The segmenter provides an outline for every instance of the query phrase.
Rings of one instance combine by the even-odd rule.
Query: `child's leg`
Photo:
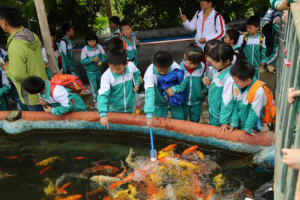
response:
[[[200,104],[192,106],[190,106],[189,114],[190,120],[191,121],[197,123],[201,122],[200,121],[200,117],[202,110],[202,103],[200,103]]]
[[[209,125],[217,126],[221,126],[220,121],[219,123],[219,118],[217,118],[213,115],[210,113],[209,116]]]
[[[190,109],[190,106],[185,104],[182,104],[183,113],[184,119],[185,120],[187,120]]]
[[[170,109],[173,119],[184,120],[184,117],[183,110],[182,106],[178,106],[174,107],[171,107]]]
[[[154,115],[154,116],[159,117],[167,118],[168,112],[168,108],[155,108]]]
[[[91,87],[92,94],[93,96],[94,102],[98,101],[97,100],[98,88],[99,90],[97,82],[98,76],[97,72],[92,72],[86,71],[86,74],[89,80]]]

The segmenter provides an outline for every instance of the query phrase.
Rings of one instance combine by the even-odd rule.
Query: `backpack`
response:
[[[243,44],[242,44],[241,48],[243,51],[248,41],[249,35],[250,34],[246,33],[245,32],[244,36]],[[264,38],[264,35],[260,34],[260,45],[259,43],[260,49],[260,53],[262,50]]]
[[[53,97],[53,92],[56,86],[58,85],[71,89],[73,93],[75,93],[82,96],[85,91],[85,89],[81,81],[78,77],[72,75],[66,74],[58,74],[54,76],[53,77],[50,81],[50,96]]]
[[[265,94],[267,97],[267,103],[265,107],[264,113],[262,113],[261,120],[262,123],[273,123],[275,122],[275,118],[276,112],[275,102],[273,98],[273,95],[269,88],[265,86],[265,84],[261,81],[256,81],[251,87],[248,94],[248,101],[250,105],[253,101],[255,97],[257,90],[261,87],[263,87]]]
[[[216,23],[217,17],[221,15],[222,14],[220,14],[215,11],[214,22],[215,32],[217,32],[216,25]],[[198,10],[197,13],[197,21],[199,17],[199,13],[202,11],[200,10]]]
[[[274,19],[278,17],[281,17],[280,13],[275,10],[271,8],[270,8],[265,15],[261,21],[260,27],[261,29],[261,35],[262,33],[265,37],[266,42],[266,46],[274,46],[273,23]]]

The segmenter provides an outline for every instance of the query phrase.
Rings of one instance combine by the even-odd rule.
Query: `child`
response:
[[[111,38],[116,37],[122,36],[121,35],[119,27],[120,23],[120,18],[117,16],[112,16],[109,20],[109,26],[111,30],[112,36],[111,34]]]
[[[229,44],[233,49],[237,57],[237,60],[243,59],[247,59],[245,55],[239,46],[238,48],[237,45],[237,44],[239,40],[240,34],[238,30],[234,29],[230,29],[228,30],[227,31],[224,39],[224,43]]]
[[[11,87],[7,77],[5,73],[5,72],[2,71],[0,67],[0,111],[5,111],[9,110],[9,99],[10,89]],[[2,59],[8,58],[7,57],[7,53],[3,50],[0,48],[0,55]],[[1,61],[0,66],[5,65],[5,64],[4,60],[2,60]],[[3,58],[2,57],[3,55]]]
[[[109,128],[107,114],[107,112],[132,113],[135,102],[135,92],[137,92],[141,83],[140,80],[140,72],[136,66],[131,62],[127,62],[127,56],[125,50],[118,48],[110,50],[107,57],[107,61],[109,65],[109,69],[104,73],[101,79],[101,85],[100,89],[98,93],[98,111],[101,117],[100,122],[102,126],[107,126],[108,130]],[[109,108],[107,107],[109,102]]]
[[[249,95],[249,91],[251,87],[257,80],[254,75],[255,73],[255,69],[248,62],[244,60],[240,60],[235,63],[231,69],[230,72],[235,83],[235,101],[236,99],[235,108],[235,114],[238,114],[232,116],[232,122],[235,128],[238,125],[241,130],[245,130],[249,134],[255,136],[254,130],[257,126],[257,121],[260,120],[261,114],[267,102],[267,98],[264,90],[261,86],[256,92],[255,97],[252,103],[250,105],[248,102]]]
[[[102,65],[106,60],[106,56],[104,51],[101,45],[98,44],[98,37],[95,32],[90,32],[85,36],[86,46],[82,49],[81,54],[81,64],[85,65],[85,70],[91,86],[92,92],[92,93],[96,107],[97,109],[97,103],[98,91],[100,88],[102,72]]]
[[[259,33],[260,27],[260,18],[259,18],[255,16],[251,16],[246,22],[247,34],[241,36],[240,38],[237,46],[242,48],[242,49],[250,64],[256,69],[255,76],[258,80],[259,74],[259,67],[263,67],[266,62],[266,53],[265,38]]]
[[[64,59],[66,64],[65,69],[65,73],[74,75],[80,78],[80,76],[77,70],[77,67],[75,59],[73,52],[74,43],[73,42],[70,38],[74,36],[74,29],[72,25],[67,23],[66,23],[61,26],[61,28],[64,35],[64,36],[60,42],[60,50],[62,57],[63,61]]]
[[[188,48],[183,60],[180,65],[181,69],[184,70],[184,81],[179,85],[174,86],[170,88],[165,92],[170,96],[177,92],[181,92],[186,89],[188,91],[187,98],[183,103],[182,107],[183,109],[184,118],[186,121],[189,115],[190,121],[194,122],[199,123],[200,119],[200,115],[202,110],[202,91],[203,85],[202,81],[203,75],[205,71],[205,66],[202,62],[203,51],[200,47],[193,45],[196,43],[192,43]]]
[[[44,111],[51,114],[56,115],[62,115],[69,112],[80,111],[86,111],[86,107],[84,102],[81,97],[70,89],[66,87],[59,85],[54,84],[49,80],[44,81],[40,78],[36,76],[31,76],[23,80],[22,85],[23,89],[29,93],[29,94],[36,95],[38,94],[40,98],[39,101],[40,105],[44,106]]]
[[[170,109],[172,115],[174,119],[178,119],[183,120],[184,118],[183,113],[182,106],[178,106],[174,107],[169,106],[167,101],[161,93],[158,88],[158,78],[166,74],[170,73],[176,69],[180,69],[180,67],[177,63],[173,61],[173,56],[170,52],[166,51],[158,51],[153,58],[153,64],[150,65],[145,73],[144,77],[145,85],[145,106],[144,110],[146,114],[147,122],[147,126],[151,128],[153,121],[153,114],[157,117],[162,117],[166,118]]]
[[[213,77],[214,69],[212,65],[212,60],[209,55],[210,55],[211,51],[222,42],[218,41],[220,40],[211,40],[207,42],[204,48],[204,52],[205,56],[206,64],[205,63],[206,68],[205,77],[203,78],[203,82],[206,86],[210,86],[209,85]]]
[[[213,61],[212,62],[213,66],[215,70],[213,77],[213,79],[210,84],[208,99],[209,109],[209,120],[210,120],[209,124],[216,126],[221,126],[220,132],[227,131],[229,128],[231,133],[233,130],[233,126],[229,127],[230,119],[233,109],[234,104],[233,97],[233,90],[234,82],[230,74],[230,71],[234,57],[234,52],[231,46],[225,43],[221,43],[211,51],[210,56]]]
[[[137,38],[132,36],[132,26],[131,21],[127,19],[123,19],[120,23],[120,28],[122,36],[122,40],[124,41],[124,48],[126,51],[128,59],[128,61],[132,61],[137,67],[138,62],[137,55],[137,45],[138,45],[141,43],[136,39]]]

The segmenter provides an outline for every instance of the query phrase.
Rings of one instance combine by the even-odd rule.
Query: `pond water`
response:
[[[172,155],[168,159],[164,160],[165,164],[152,164],[148,160],[150,152],[150,141],[148,137],[129,133],[107,133],[91,131],[65,130],[40,131],[36,130],[12,137],[0,132],[0,200],[21,200],[76,199],[108,199],[108,192],[112,196],[121,191],[128,194],[132,194],[134,190],[128,190],[129,183],[138,191],[135,197],[120,197],[115,199],[148,199],[147,194],[148,189],[141,188],[142,181],[138,182],[137,175],[131,182],[121,185],[113,192],[106,189],[114,182],[107,183],[102,185],[90,179],[94,176],[114,177],[122,172],[125,166],[129,175],[143,169],[163,169],[162,165],[173,166],[186,160],[196,165],[201,162],[207,166],[194,173],[199,173],[197,181],[201,182],[202,192],[205,197],[209,188],[213,189],[217,199],[244,199],[247,195],[252,197],[262,184],[273,180],[273,169],[267,169],[250,163],[252,155],[240,155],[233,153],[198,145],[197,151],[204,154],[205,159],[194,161],[190,157],[179,156],[184,150],[198,144],[188,143],[167,138],[154,138],[155,149],[158,151],[171,144],[177,144]],[[169,191],[174,190],[176,180],[171,183],[166,179],[156,191]],[[132,161],[141,166],[133,168],[126,161],[131,147],[135,153],[132,157]],[[217,192],[215,178],[218,174],[223,182]],[[151,199],[178,199],[178,197],[156,197]],[[194,199],[202,199],[198,197],[186,197]],[[96,171],[90,170],[96,167]],[[52,187],[51,182],[54,187],[54,192]],[[192,192],[187,190],[186,193]]]

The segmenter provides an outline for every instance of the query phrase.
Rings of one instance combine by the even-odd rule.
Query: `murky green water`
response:
[[[80,199],[86,199],[85,193],[92,190],[90,180],[78,177],[78,174],[87,169],[92,167],[96,164],[103,165],[110,165],[120,168],[128,155],[129,148],[133,148],[137,156],[149,156],[150,148],[150,142],[149,138],[135,135],[125,134],[108,134],[86,131],[67,131],[57,130],[50,133],[45,131],[41,132],[38,131],[13,138],[6,138],[2,132],[0,135],[0,167],[2,174],[6,173],[13,176],[0,178],[0,200],[31,200],[54,199],[54,196],[46,196],[44,190],[49,184],[43,180],[48,178],[55,183],[63,174],[67,174],[65,182],[68,181],[73,183],[66,189],[69,195],[80,194],[84,196]],[[234,191],[242,185],[253,192],[263,184],[273,179],[273,170],[260,167],[246,163],[247,156],[237,155],[219,150],[206,147],[199,145],[199,149],[219,165],[221,169],[216,170],[211,177],[221,173],[226,177],[226,186],[228,191]],[[173,143],[178,143],[176,151],[180,153],[185,149],[195,144],[181,142],[165,138],[155,138],[155,148],[159,150]],[[60,157],[64,161],[58,160],[50,164],[51,169],[41,174],[39,173],[46,166],[36,166],[36,162],[38,162],[54,156]],[[88,199],[102,199],[101,193],[98,194]],[[84,157],[79,160],[78,157]]]

